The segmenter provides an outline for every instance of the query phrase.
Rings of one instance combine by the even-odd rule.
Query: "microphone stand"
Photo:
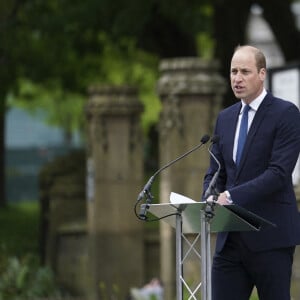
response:
[[[217,202],[218,196],[219,194],[215,191],[213,195],[212,193],[212,201],[206,201],[205,212],[205,216],[207,221],[211,220],[214,216],[214,211],[215,203]]]
[[[217,201],[219,194],[216,187],[217,180],[220,172],[221,167],[220,163],[211,150],[214,144],[218,143],[219,139],[219,136],[214,136],[212,139],[212,143],[208,149],[208,150],[210,154],[218,165],[218,168],[213,177],[205,193],[204,199],[205,198],[207,204],[205,208],[205,216],[207,221],[208,221],[214,217],[214,208],[215,204]],[[207,201],[207,200],[211,195],[212,197],[212,201]]]
[[[205,134],[201,139],[201,143],[196,146],[190,150],[164,166],[155,172],[154,175],[150,177],[150,178],[139,195],[135,206],[135,213],[137,217],[141,220],[147,220],[147,212],[149,208],[149,206],[152,202],[154,198],[152,194],[151,193],[151,187],[154,180],[157,175],[162,171],[170,166],[188,155],[196,150],[209,141],[210,137],[209,135]],[[146,203],[141,205],[140,213],[138,215],[136,212],[136,207],[139,202],[144,198],[144,195],[146,199]]]
[[[152,176],[146,185],[146,186],[150,186],[146,189],[145,187],[144,189],[140,194],[138,198],[137,203],[143,198],[139,199],[142,193],[143,195],[144,193],[146,200],[145,204],[142,204],[141,207],[140,212],[138,216],[138,218],[145,221],[146,219],[147,221],[147,212],[150,206],[150,205],[153,201],[154,197],[151,193],[151,187],[152,183],[154,180],[154,176]]]

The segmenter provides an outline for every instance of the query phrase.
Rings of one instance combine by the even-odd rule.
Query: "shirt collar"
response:
[[[264,88],[260,95],[249,104],[250,108],[256,112],[258,109],[260,105],[265,97],[267,93],[266,89]],[[247,104],[242,100],[241,99],[242,107],[240,113],[242,112],[244,107]]]

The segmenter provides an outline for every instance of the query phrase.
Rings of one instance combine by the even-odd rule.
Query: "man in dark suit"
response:
[[[221,164],[221,169],[217,184],[217,188],[220,193],[217,200],[219,205],[237,204],[277,225],[258,232],[223,232],[218,234],[212,269],[212,300],[248,300],[254,285],[257,289],[260,300],[290,300],[290,285],[295,245],[300,244],[300,220],[295,197],[292,180],[292,173],[299,155],[300,145],[300,114],[298,108],[291,102],[276,98],[265,90],[264,83],[266,76],[266,60],[264,55],[259,49],[249,46],[239,46],[235,51],[232,58],[230,73],[231,87],[235,95],[240,101],[220,112],[215,125],[215,134],[220,137],[219,142],[213,146],[213,152]],[[204,191],[206,190],[218,166],[212,158],[204,180]]]

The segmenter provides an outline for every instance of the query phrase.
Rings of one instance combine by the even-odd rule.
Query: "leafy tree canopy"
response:
[[[158,61],[160,57],[168,56],[195,55],[197,51],[197,44],[205,44],[209,40],[205,34],[209,27],[209,18],[212,12],[211,7],[204,1],[190,1],[188,6],[183,0],[171,1],[163,1],[151,0],[147,1],[129,0],[102,1],[90,0],[86,1],[30,0],[24,2],[12,0],[3,5],[2,16],[5,27],[5,41],[0,45],[3,49],[3,57],[6,61],[6,65],[11,71],[11,77],[2,74],[15,89],[10,102],[18,105],[23,101],[22,105],[32,109],[40,105],[46,106],[51,115],[49,119],[62,125],[61,118],[56,110],[64,103],[66,108],[60,107],[68,120],[68,114],[72,113],[74,118],[80,120],[77,125],[81,125],[83,116],[79,117],[87,87],[91,84],[130,84],[139,86],[141,92],[140,97],[146,107],[143,117],[143,125],[144,129],[157,120],[160,105],[155,93]],[[73,105],[80,110],[75,115],[73,110],[68,109],[71,99],[80,101],[81,105]]]

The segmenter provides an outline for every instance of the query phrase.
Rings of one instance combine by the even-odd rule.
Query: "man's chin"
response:
[[[241,99],[245,98],[245,94],[244,93],[234,92],[235,97],[239,99]]]

